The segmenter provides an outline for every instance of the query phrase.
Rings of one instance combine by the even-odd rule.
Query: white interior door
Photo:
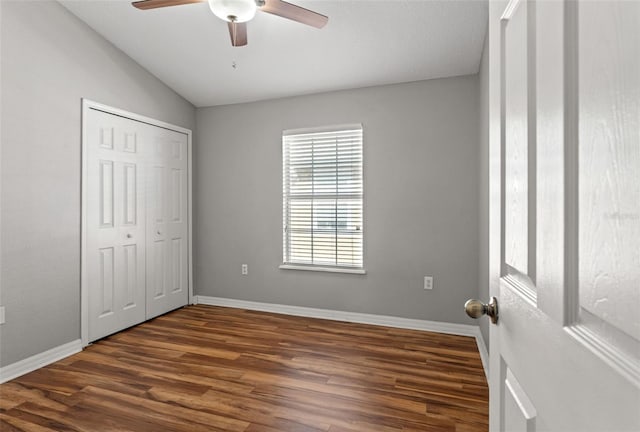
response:
[[[89,341],[95,340],[145,320],[145,226],[146,222],[145,207],[145,190],[143,186],[144,168],[140,162],[141,136],[137,122],[92,109],[86,123],[86,189],[86,248],[84,257],[87,271],[89,316]]]
[[[491,293],[498,299],[499,321],[491,327],[490,407],[492,431],[640,431],[640,189],[640,1],[497,1],[490,2],[491,222]]]
[[[151,173],[147,191],[148,202],[147,221],[147,319],[154,317],[187,304],[188,298],[188,250],[189,246],[188,225],[188,190],[187,135],[166,129],[149,126],[147,132],[149,136],[148,160]]]

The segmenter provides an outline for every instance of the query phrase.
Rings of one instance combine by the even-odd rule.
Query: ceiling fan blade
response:
[[[241,23],[233,22],[228,22],[228,26],[231,39],[232,46],[236,47],[239,46],[243,46],[247,45],[247,27],[245,22]]]
[[[296,5],[287,2],[282,0],[265,0],[265,4],[259,8],[262,11],[285,18],[305,24],[318,28],[324,27],[328,21],[328,17]]]
[[[141,0],[132,2],[132,5],[137,8],[143,10],[159,8],[172,6],[176,6],[188,4],[203,2],[207,0]]]

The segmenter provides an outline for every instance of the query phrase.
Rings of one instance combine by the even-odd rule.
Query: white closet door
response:
[[[88,289],[89,321],[89,342],[141,322],[145,319],[145,222],[145,190],[143,186],[144,168],[140,163],[142,140],[138,122],[90,109],[86,124],[87,154],[86,175],[86,249],[85,253]]]
[[[188,249],[189,245],[188,232],[188,179],[187,175],[188,165],[187,153],[188,149],[188,138],[185,134],[166,129],[148,126],[149,137],[148,156],[150,174],[147,189],[147,302],[146,318],[149,319],[188,304]]]

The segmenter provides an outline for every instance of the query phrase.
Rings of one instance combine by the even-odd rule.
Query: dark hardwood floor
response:
[[[186,431],[236,431],[240,432],[311,431],[345,432],[352,431],[486,431],[488,427],[488,389],[474,338],[208,306],[189,306],[99,341],[80,353],[0,386],[0,431]]]

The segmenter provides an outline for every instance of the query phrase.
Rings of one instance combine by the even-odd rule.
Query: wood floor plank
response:
[[[7,414],[0,412],[0,431],[5,432],[21,432],[25,431],[38,432],[57,432],[57,430],[46,427],[33,422],[24,420],[17,417],[7,415]]]
[[[0,431],[147,432],[165,431],[186,432],[210,431],[249,432],[459,432],[488,430],[488,388],[474,339],[469,337],[282,315],[256,311],[199,305],[183,308],[99,341],[82,352],[0,386]]]

